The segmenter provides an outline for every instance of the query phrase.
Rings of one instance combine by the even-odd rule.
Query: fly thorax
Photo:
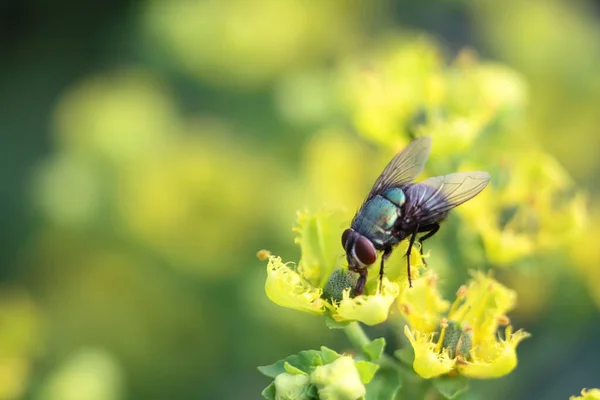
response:
[[[385,198],[395,205],[400,208],[403,206],[406,201],[406,196],[403,190],[399,188],[390,188],[383,193],[383,197]]]

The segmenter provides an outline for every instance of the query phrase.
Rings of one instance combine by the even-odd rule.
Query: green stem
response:
[[[359,323],[355,321],[346,326],[344,330],[349,340],[354,347],[361,352],[363,347],[371,342],[371,340],[364,331]],[[396,365],[397,363],[393,358],[386,354],[382,354],[381,359],[377,362],[381,365]]]
[[[371,342],[371,341],[358,322],[354,321],[356,322],[352,322],[345,327],[344,330],[349,340],[357,349],[362,351],[362,347],[367,344]]]

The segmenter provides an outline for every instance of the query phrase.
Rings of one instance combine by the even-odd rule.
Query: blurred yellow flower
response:
[[[346,7],[342,1],[309,3],[298,0],[257,0],[250,2],[244,0],[222,1],[200,1],[194,2],[177,0],[168,2],[156,1],[149,2],[144,14],[144,23],[152,35],[158,38],[157,43],[164,42],[164,49],[186,70],[207,81],[226,86],[253,87],[267,83],[286,69],[293,67],[300,62],[304,64],[346,47],[346,43],[353,38],[355,25],[360,21],[361,7]]]
[[[435,102],[442,95],[443,83],[438,79],[442,68],[442,59],[439,49],[431,40],[424,38],[407,42],[399,38],[390,38],[382,41],[383,44],[368,57],[349,60],[344,67],[341,89],[342,101],[347,104],[359,133],[378,143],[389,146],[404,146],[409,140],[404,127],[429,102]]]
[[[408,296],[402,296],[399,300],[399,308],[408,323],[404,331],[414,349],[414,358],[413,367],[418,374],[427,379],[454,372],[472,378],[496,378],[510,373],[517,366],[516,348],[519,342],[530,335],[526,332],[520,331],[513,333],[511,325],[504,330],[504,339],[497,336],[498,327],[510,323],[505,313],[515,306],[515,293],[482,273],[476,272],[468,285],[460,288],[455,302],[451,306],[446,318],[439,318],[449,305],[442,300],[436,286],[437,280],[434,275],[426,276],[410,292],[417,292]],[[437,316],[437,324],[433,324]]]
[[[498,116],[503,116],[520,111],[527,105],[528,89],[524,76],[518,72],[504,65],[488,61],[480,60],[475,52],[470,49],[463,49],[458,55],[452,64],[445,70],[444,79],[446,86],[446,95],[444,99],[444,104],[452,113],[482,121],[489,121]]]
[[[299,265],[293,268],[293,263],[283,263],[280,257],[270,255],[267,267],[267,277],[265,288],[268,297],[274,302],[279,305],[315,314],[329,314],[337,322],[352,321],[360,321],[368,325],[373,325],[386,321],[391,306],[406,286],[406,274],[394,274],[384,277],[380,286],[378,274],[370,274],[364,295],[353,297],[352,292],[356,283],[355,273],[339,268],[341,262],[345,260],[340,242],[341,233],[347,220],[342,212],[332,211],[322,211],[316,213],[298,212],[298,225],[293,229],[298,235],[296,241],[301,247],[302,255]],[[420,257],[414,257],[413,263],[421,263]],[[414,264],[415,273],[418,264]],[[396,276],[391,281],[389,276]]]
[[[87,158],[69,152],[56,155],[43,163],[39,166],[32,184],[33,184],[34,201],[42,215],[57,226],[78,227],[87,226],[98,220],[100,214],[103,183],[96,165]],[[72,196],[75,192],[78,196]]]
[[[515,151],[498,159],[492,156],[486,162],[492,177],[492,184],[466,207],[462,207],[457,210],[467,219],[469,227],[473,227],[482,235],[487,257],[497,265],[504,266],[533,253],[567,244],[578,237],[585,225],[586,215],[585,196],[575,188],[573,182],[566,171],[552,156],[537,149]],[[465,164],[461,169],[468,169],[474,166]]]
[[[303,181],[304,192],[302,196],[305,203],[313,207],[317,207],[323,204],[334,204],[349,209],[353,209],[365,199],[369,189],[368,183],[372,183],[383,168],[383,165],[373,165],[375,157],[383,162],[388,158],[392,158],[389,154],[379,157],[376,153],[341,129],[328,128],[320,130],[308,140],[303,152]]]
[[[149,159],[161,152],[163,148],[171,143],[172,135],[177,130],[178,113],[166,87],[149,72],[142,70],[124,70],[108,74],[95,76],[79,83],[64,94],[56,107],[54,118],[54,129],[61,149],[75,155],[97,159],[120,165],[141,159]]]
[[[581,392],[581,396],[572,396],[568,399],[573,400],[600,400],[600,389],[594,389],[583,389]]]
[[[7,400],[20,399],[26,391],[34,358],[40,349],[41,320],[37,305],[32,300],[27,293],[14,289],[4,289],[0,293],[0,399]]]
[[[51,374],[41,391],[41,398],[45,400],[78,400],[84,398],[88,400],[118,400],[123,398],[124,388],[124,375],[122,367],[111,353],[100,349],[80,349]]]
[[[245,246],[244,239],[258,223],[263,212],[268,212],[267,208],[270,202],[262,201],[268,193],[255,190],[254,176],[263,176],[268,161],[259,162],[252,152],[226,146],[224,142],[213,138],[225,130],[216,124],[205,123],[174,136],[170,146],[164,148],[152,159],[129,164],[119,169],[114,196],[116,214],[123,230],[134,240],[153,249],[156,253],[169,260],[170,264],[207,278],[225,278],[238,273],[242,265],[234,262],[236,251]],[[233,239],[232,232],[237,232],[237,241]]]
[[[359,133],[371,140],[388,147],[398,148],[405,145],[411,135],[430,135],[437,144],[432,150],[432,156],[466,152],[487,126],[502,118],[515,114],[526,106],[527,98],[527,89],[524,78],[518,73],[503,65],[480,61],[472,51],[464,49],[450,66],[445,65],[439,46],[432,40],[425,38],[407,41],[399,38],[394,38],[382,41],[382,45],[367,56],[348,61],[344,69],[342,84],[342,97],[352,116]]]
[[[600,277],[600,268],[597,267],[600,265],[600,253],[598,250],[598,243],[600,243],[600,214],[596,209],[592,214],[587,228],[577,239],[572,242],[568,250],[575,261],[573,265],[583,278],[584,282],[587,286],[591,296],[595,303],[596,307],[600,308],[600,285],[598,285]]]

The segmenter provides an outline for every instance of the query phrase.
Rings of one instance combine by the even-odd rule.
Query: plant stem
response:
[[[349,340],[358,350],[362,350],[362,347],[367,344],[371,341],[362,328],[359,323],[355,321],[356,322],[352,322],[345,327],[344,330]]]
[[[354,347],[358,350],[362,352],[362,347],[371,342],[371,340],[364,331],[360,324],[355,321],[346,326],[344,330],[349,340]],[[391,364],[396,365],[396,361],[391,357],[384,353],[379,360],[378,363],[382,365]]]

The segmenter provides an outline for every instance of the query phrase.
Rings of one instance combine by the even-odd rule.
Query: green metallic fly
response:
[[[382,280],[384,271],[384,264],[396,245],[405,239],[410,239],[406,254],[409,284],[412,288],[410,269],[410,257],[414,242],[418,239],[422,255],[424,241],[432,236],[439,230],[440,224],[447,216],[450,210],[471,199],[483,190],[491,179],[488,172],[462,172],[430,178],[418,183],[412,183],[423,169],[431,148],[431,138],[422,137],[412,142],[392,159],[375,182],[366,199],[352,221],[351,226],[342,233],[342,242],[350,270],[357,272],[359,276],[355,290],[355,295],[363,294],[368,272],[368,266],[374,264],[377,258],[377,251],[383,251],[379,273]],[[419,233],[423,234],[417,239]]]

